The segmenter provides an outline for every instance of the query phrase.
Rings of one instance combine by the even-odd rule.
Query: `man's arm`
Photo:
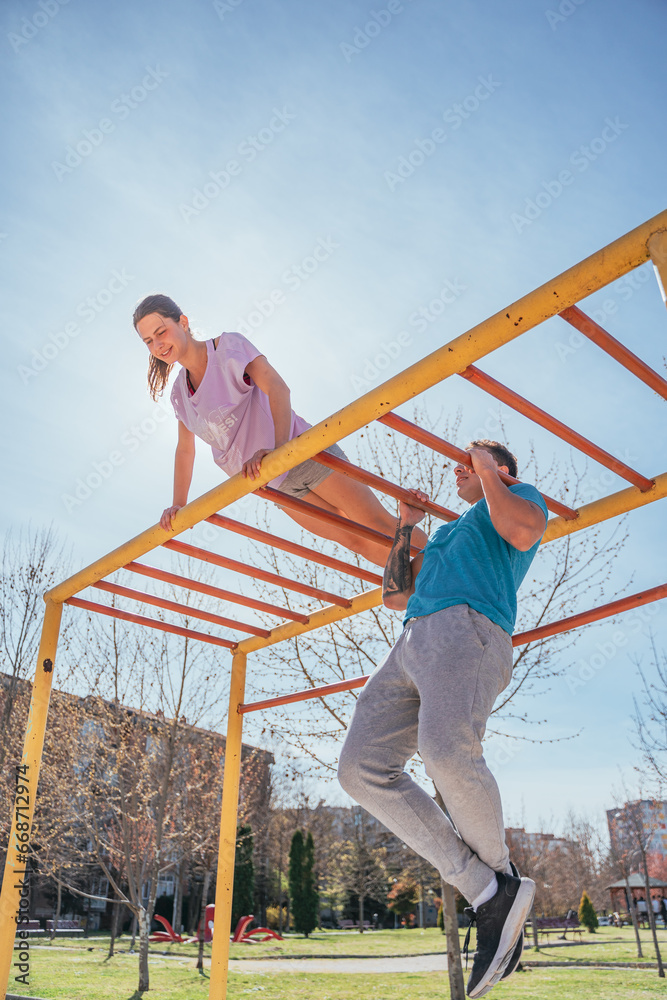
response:
[[[546,523],[545,514],[537,504],[522,498],[511,492],[499,477],[499,468],[490,453],[482,448],[472,448],[469,453],[472,459],[474,470],[480,478],[492,523],[497,532],[510,544],[521,551],[528,551],[544,534]]]
[[[412,561],[410,555],[411,536],[414,526],[424,518],[424,512],[401,502],[399,520],[393,544],[385,567],[383,579],[383,604],[393,610],[404,610],[412,593],[414,593],[416,577],[421,568],[424,553],[419,553]],[[411,490],[417,499],[428,500],[426,494],[416,490]]]

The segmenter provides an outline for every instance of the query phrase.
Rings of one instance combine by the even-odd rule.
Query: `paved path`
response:
[[[291,959],[287,958],[265,959],[231,959],[229,970],[244,973],[282,973],[286,972],[317,973],[365,973],[369,974],[447,971],[446,954],[419,955],[402,957],[346,958],[312,958]],[[196,959],[172,954],[164,954],[152,950],[149,954],[149,962],[167,960],[179,962],[185,965],[196,965]],[[75,949],[59,946],[34,945],[38,949],[46,948],[77,954]],[[211,960],[205,956],[204,962],[205,968],[210,968]],[[117,954],[127,954],[124,948],[117,948]]]
[[[335,973],[352,974],[359,973],[372,974],[446,971],[447,965],[446,954],[439,955],[418,955],[407,957],[386,957],[362,959],[315,959],[231,960],[229,966],[231,972],[254,973],[252,972],[271,973],[297,972],[302,973]]]

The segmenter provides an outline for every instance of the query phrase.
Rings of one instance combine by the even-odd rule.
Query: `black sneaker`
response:
[[[505,971],[502,977],[503,980],[509,977],[516,969],[521,959],[524,943],[524,930],[522,929],[514,951],[512,955]],[[520,879],[519,873],[514,863],[510,862],[513,876]]]
[[[498,890],[492,898],[472,912],[472,917],[477,927],[477,946],[472,971],[467,984],[466,994],[472,998],[482,997],[499,982],[514,957],[516,946],[532,904],[535,891],[535,883],[529,879],[497,873]],[[467,958],[470,927],[463,946]],[[473,908],[467,908],[468,916]]]

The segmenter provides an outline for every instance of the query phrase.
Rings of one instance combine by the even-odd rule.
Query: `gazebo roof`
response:
[[[644,876],[639,873],[633,873],[628,876],[627,881],[631,889],[645,889],[645,881]],[[651,877],[649,883],[650,888],[667,888],[667,882]],[[626,888],[626,879],[621,879],[616,882],[608,886],[607,889],[622,889]]]

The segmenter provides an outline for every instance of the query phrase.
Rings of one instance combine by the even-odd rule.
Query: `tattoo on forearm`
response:
[[[412,577],[410,545],[413,526],[409,525],[397,527],[393,545],[390,551],[383,578],[383,596],[399,593],[404,593],[410,589],[412,584]]]

